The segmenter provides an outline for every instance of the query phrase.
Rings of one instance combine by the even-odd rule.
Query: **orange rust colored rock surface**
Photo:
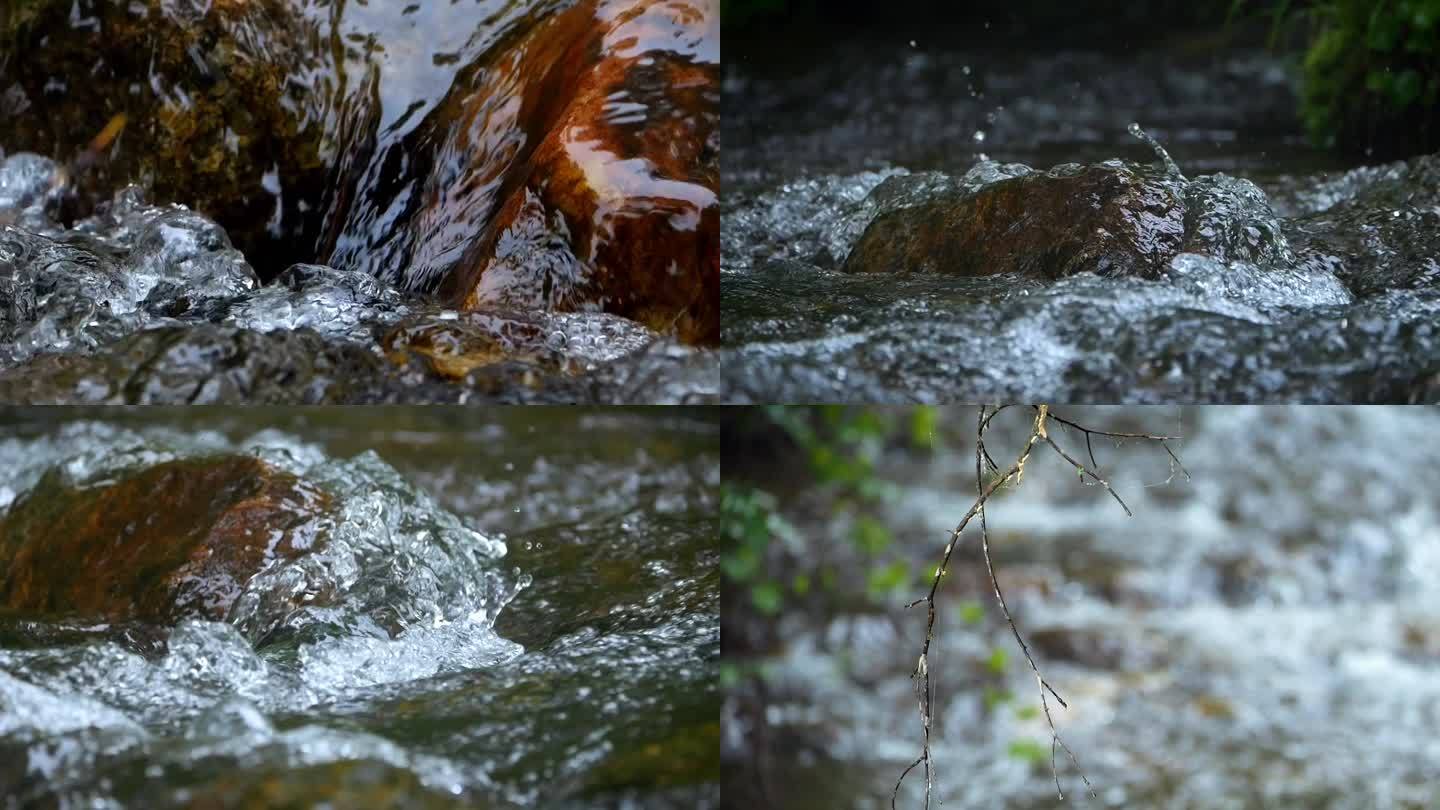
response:
[[[693,342],[717,342],[719,331],[719,0],[589,0],[561,14],[537,31],[517,67],[518,74],[544,77],[531,86],[518,113],[523,129],[537,141],[527,159],[511,165],[498,181],[504,193],[484,236],[470,245],[445,289],[467,309],[494,305],[566,310],[603,309]]]
[[[319,524],[330,505],[329,495],[309,484],[250,456],[168,461],[102,483],[79,486],[66,483],[56,471],[48,474],[0,519],[0,606],[18,610],[171,623],[186,616],[222,620],[248,579],[273,560],[301,556],[322,541]]]

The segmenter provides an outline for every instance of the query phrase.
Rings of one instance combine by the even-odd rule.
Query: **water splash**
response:
[[[1127,129],[1129,133],[1151,147],[1160,159],[1168,175],[1181,181],[1187,181],[1178,166],[1159,142],[1143,130],[1138,122],[1131,122]]]

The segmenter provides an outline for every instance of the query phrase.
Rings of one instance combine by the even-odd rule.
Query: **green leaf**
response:
[[[971,600],[962,602],[958,606],[958,614],[962,622],[969,625],[976,625],[983,621],[985,613],[982,605],[976,601]]]
[[[1007,755],[1015,759],[1032,764],[1040,763],[1048,760],[1050,754],[1049,747],[1037,741],[1030,739],[1018,739],[1011,741],[1007,747]]]
[[[771,616],[778,614],[783,606],[783,593],[779,584],[774,582],[765,582],[752,585],[750,592],[752,604],[760,613]]]
[[[935,445],[935,433],[937,425],[937,409],[932,406],[919,406],[911,413],[911,439],[914,446],[924,449],[933,449]]]
[[[909,567],[904,561],[895,561],[885,566],[874,570],[869,573],[867,584],[867,590],[872,600],[879,601],[892,592],[908,589],[910,581]]]
[[[1391,101],[1398,107],[1403,108],[1408,107],[1421,96],[1422,80],[1420,74],[1415,69],[1406,69],[1399,74],[1391,85],[1389,96]]]
[[[1002,705],[1012,700],[1013,696],[1009,691],[997,689],[993,687],[986,687],[983,692],[982,698],[985,708],[989,711],[993,711]]]
[[[890,546],[892,539],[891,534],[887,528],[877,520],[869,516],[862,516],[857,520],[853,534],[853,541],[860,550],[867,555],[874,556],[882,552]]]
[[[1008,654],[1004,648],[996,647],[991,652],[986,661],[986,666],[990,671],[998,674],[1004,672],[1008,665]]]
[[[739,582],[748,582],[758,573],[760,566],[760,557],[750,548],[740,548],[722,558],[721,565],[722,570],[731,580]]]
[[[1016,717],[1021,720],[1032,720],[1038,718],[1040,714],[1040,709],[1033,705],[1029,705],[1021,707],[1017,707],[1015,711]]]
[[[1400,41],[1404,23],[1400,17],[1392,13],[1386,13],[1382,11],[1382,6],[1377,3],[1371,16],[1366,37],[1366,43],[1370,50],[1382,53],[1388,53],[1394,50]]]
[[[792,581],[792,589],[797,595],[802,596],[806,595],[810,589],[811,584],[810,575],[803,573],[795,575]]]

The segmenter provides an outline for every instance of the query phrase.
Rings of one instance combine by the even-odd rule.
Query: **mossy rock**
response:
[[[325,89],[306,89],[301,80],[325,69],[326,49],[317,45],[313,26],[300,17],[294,5],[283,0],[215,0],[205,12],[197,4],[120,0],[30,0],[0,19],[0,43],[8,43],[16,57],[0,61],[0,143],[8,152],[31,151],[64,160],[79,155],[116,115],[125,114],[127,125],[99,163],[80,179],[82,196],[98,200],[128,182],[147,184],[154,199],[185,204],[220,222],[263,277],[269,277],[295,261],[312,258],[323,211],[316,203],[327,185],[327,153],[334,150],[324,131]]]
[[[329,494],[253,456],[222,456],[164,462],[99,481],[75,482],[53,469],[14,503],[0,521],[0,606],[19,611],[172,624],[184,616],[223,620],[249,578],[270,563],[303,555],[323,544],[325,514],[332,508]]]
[[[252,769],[227,773],[201,786],[185,789],[185,799],[176,806],[198,810],[225,808],[231,810],[332,807],[371,810],[411,808],[432,809],[469,807],[469,802],[425,786],[417,775],[409,770],[381,762],[365,760],[345,760],[293,768],[264,767],[258,772]]]

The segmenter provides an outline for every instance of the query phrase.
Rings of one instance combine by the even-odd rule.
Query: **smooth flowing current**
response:
[[[82,621],[0,612],[0,806],[249,807],[325,804],[348,807],[718,807],[718,581],[714,521],[719,473],[716,428],[697,413],[493,412],[372,408],[294,412],[147,411],[125,414],[6,411],[0,448],[0,509],[9,509],[43,478],[97,487],[129,468],[227,454],[254,457],[308,482],[330,499],[322,551],[268,566],[247,583],[224,621],[183,620],[172,628],[135,622]]]

